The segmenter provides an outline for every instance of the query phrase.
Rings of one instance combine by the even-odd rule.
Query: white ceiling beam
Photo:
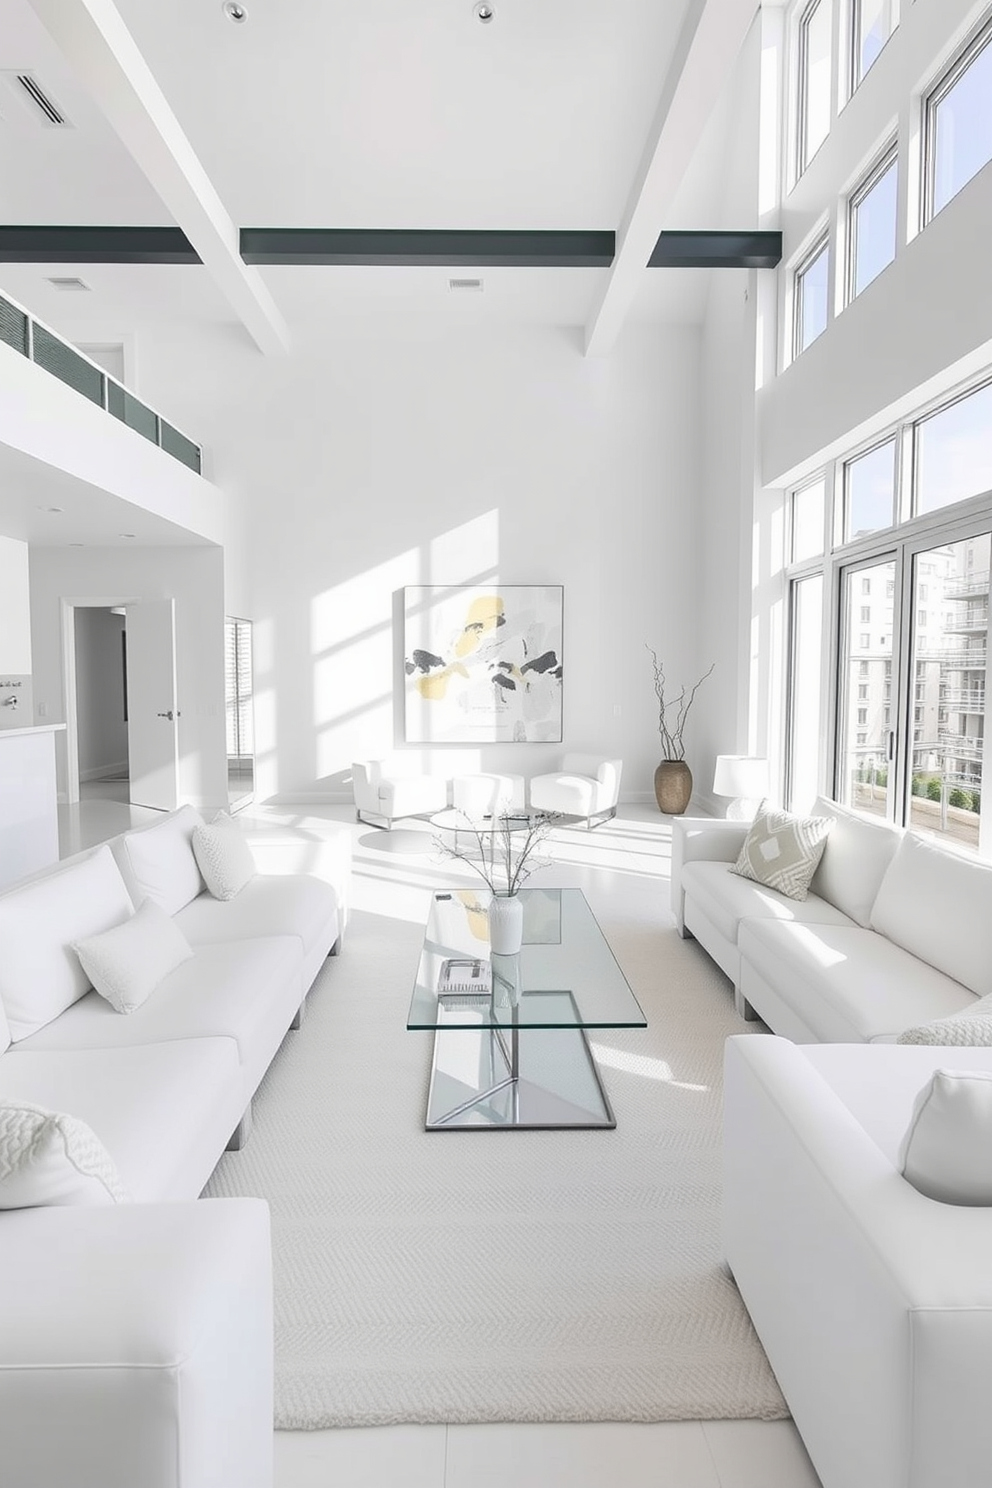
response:
[[[758,7],[758,0],[691,0],[652,125],[618,232],[615,258],[586,327],[586,355],[605,355],[612,351],[637,292],[651,254],[717,100],[730,79],[737,58]]]
[[[218,287],[262,353],[280,354],[288,350],[289,329],[256,268],[245,265],[240,256],[238,231],[112,0],[29,0],[35,11],[62,51],[201,258]]]

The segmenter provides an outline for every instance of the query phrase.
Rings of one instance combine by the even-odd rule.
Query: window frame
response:
[[[801,344],[803,295],[802,284],[804,277],[824,253],[828,254],[826,267],[827,273],[826,323],[820,335],[824,334],[831,324],[830,303],[830,268],[831,236],[828,224],[821,232],[807,251],[797,263],[793,271],[792,360],[793,362],[820,337],[815,337],[805,346]]]
[[[924,96],[922,111],[922,182],[920,229],[925,229],[938,213],[934,208],[936,185],[936,114],[940,104],[944,102],[971,66],[992,42],[992,15],[987,15],[981,25],[957,53]],[[958,195],[963,186],[948,201],[945,206]]]
[[[960,390],[954,395],[943,399],[930,408],[907,421],[910,434],[910,460],[911,466],[910,489],[910,522],[919,518],[931,518],[960,506],[966,502],[980,500],[987,495],[986,491],[976,492],[944,506],[936,507],[924,512],[919,508],[920,460],[920,432],[923,426],[952,407],[983,391],[992,387],[992,371],[986,370],[981,379]],[[990,34],[992,34],[992,22],[990,22]]]
[[[847,196],[845,211],[846,259],[844,278],[844,306],[850,306],[863,290],[859,292],[856,287],[857,255],[857,212],[860,207],[890,169],[895,168],[897,198],[893,256],[885,267],[895,262],[898,255],[899,238],[898,219],[898,176],[899,160],[898,137],[890,139],[879,153],[874,162]],[[884,272],[884,268],[864,288],[868,288]]]
[[[808,0],[798,13],[796,37],[796,105],[797,109],[795,142],[796,156],[796,180],[800,179],[824,142],[820,142],[813,154],[807,155],[808,136],[809,60],[809,31],[810,23],[821,5],[829,5],[830,0]],[[832,96],[832,84],[828,89],[828,96]],[[831,56],[831,73],[833,73],[833,60]],[[828,123],[827,136],[831,127]]]
[[[852,97],[871,71],[874,62],[862,73],[861,68],[861,40],[860,33],[864,0],[851,0],[849,16],[850,34],[848,77],[849,97]],[[891,28],[882,47],[882,52],[898,28],[901,19],[899,0],[892,0],[892,23]]]

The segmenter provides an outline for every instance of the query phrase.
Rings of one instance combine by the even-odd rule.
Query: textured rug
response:
[[[276,1427],[298,1429],[400,1423],[648,1421],[785,1417],[788,1412],[733,1281],[721,1260],[719,1238],[721,1063],[724,1037],[741,1030],[726,983],[697,948],[668,930],[599,912],[601,924],[649,1019],[648,1030],[596,1033],[594,1043],[618,1123],[616,1131],[425,1133],[422,1127],[432,1035],[405,1031],[405,1016],[423,933],[415,924],[355,913],[341,956],[328,962],[312,992],[303,1029],[288,1036],[256,1098],[254,1133],[245,1152],[225,1155],[207,1190],[213,1195],[260,1194],[272,1205],[276,1328]]]

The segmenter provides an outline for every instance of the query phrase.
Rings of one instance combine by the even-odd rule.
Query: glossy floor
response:
[[[745,1422],[656,1424],[412,1426],[275,1434],[276,1488],[541,1488],[792,1488],[819,1488],[819,1483],[792,1422]],[[413,821],[389,833],[356,824],[349,806],[248,807],[239,817],[251,831],[275,829],[311,840],[329,824],[349,826],[353,837],[353,905],[382,912],[385,904],[398,918],[423,920],[425,887],[438,876],[438,864],[430,831]],[[600,893],[606,881],[623,895],[625,913],[667,915],[670,839],[668,821],[648,806],[627,805],[615,820],[591,832],[572,830],[554,850],[558,881],[580,886],[595,874]],[[63,856],[86,847],[157,815],[126,804],[126,785],[103,783],[85,788],[79,805],[59,808]]]

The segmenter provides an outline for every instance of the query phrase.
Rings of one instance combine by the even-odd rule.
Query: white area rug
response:
[[[271,1204],[275,1253],[276,1427],[294,1429],[418,1422],[652,1421],[784,1417],[788,1411],[719,1250],[721,1060],[724,1037],[741,1030],[726,983],[698,949],[669,931],[598,910],[602,926],[649,1019],[648,1030],[596,1033],[595,1044],[619,1126],[610,1131],[425,1133],[422,1127],[432,1035],[405,1031],[405,1017],[423,932],[415,924],[355,913],[341,957],[329,961],[310,997],[303,1030],[289,1034],[256,1099],[254,1134],[244,1153],[225,1155],[207,1190],[213,1195],[260,1194]]]

